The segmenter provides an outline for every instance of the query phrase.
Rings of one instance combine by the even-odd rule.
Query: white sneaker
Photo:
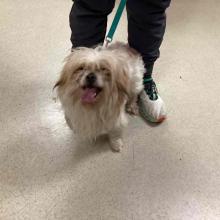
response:
[[[160,123],[166,119],[166,114],[164,102],[158,94],[158,93],[155,82],[152,80],[145,84],[145,89],[140,93],[138,102],[139,110],[141,117],[148,121],[156,123]]]

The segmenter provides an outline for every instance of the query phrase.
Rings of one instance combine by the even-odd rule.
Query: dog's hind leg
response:
[[[126,112],[131,115],[138,115],[139,110],[138,112],[137,100],[137,96],[135,95],[131,97],[126,104]]]
[[[120,152],[123,147],[122,133],[121,129],[117,129],[110,131],[108,134],[111,147],[114,151],[119,152]]]

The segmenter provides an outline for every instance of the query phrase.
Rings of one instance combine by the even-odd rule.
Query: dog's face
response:
[[[80,98],[82,103],[85,104],[94,104],[100,101],[104,96],[110,89],[112,82],[112,74],[107,62],[105,64],[102,59],[97,61],[93,60],[95,61],[88,61],[82,64],[78,71],[78,73],[75,73],[76,78],[75,78],[77,85],[80,94],[78,98]]]
[[[62,72],[60,79],[55,86],[59,87],[58,89],[64,93],[70,96],[74,102],[79,102],[83,105],[89,106],[93,106],[107,102],[111,99],[115,102],[123,102],[128,92],[129,88],[129,82],[124,65],[117,58],[112,56],[111,51],[85,48],[80,48],[82,49],[77,49],[73,52],[69,56]]]

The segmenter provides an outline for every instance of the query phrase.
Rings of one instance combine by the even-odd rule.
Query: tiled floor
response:
[[[52,100],[52,88],[58,76],[62,61],[71,46],[69,42],[70,32],[68,25],[68,15],[72,2],[66,0],[48,1],[0,0],[0,7],[0,156],[0,220],[7,220],[163,220],[220,220],[220,214],[220,58],[220,1],[216,0],[203,1],[173,0],[172,5],[168,12],[168,20],[167,31],[161,51],[161,56],[155,68],[155,77],[160,91],[167,105],[169,115],[168,120],[159,126],[152,127],[137,118],[132,118],[125,135],[126,146],[120,154],[112,153],[105,141],[101,139],[94,147],[84,143],[79,146],[75,146],[74,137],[65,124],[60,106]],[[116,40],[126,40],[126,18],[125,15],[116,36]]]

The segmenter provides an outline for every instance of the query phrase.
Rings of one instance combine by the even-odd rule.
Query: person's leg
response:
[[[127,0],[128,26],[128,41],[130,46],[134,48],[139,52],[140,52],[143,58],[147,72],[144,75],[144,79],[145,91],[141,93],[139,102],[139,106],[142,111],[142,116],[147,119],[153,122],[159,122],[165,119],[164,103],[157,93],[156,85],[152,79],[152,74],[154,63],[159,56],[159,49],[162,42],[165,30],[166,24],[166,18],[165,9],[170,5],[170,0]]]
[[[77,47],[81,46],[90,47],[102,43],[104,39],[106,31],[107,21],[107,16],[112,10],[114,6],[115,0],[75,0],[70,13],[69,19],[70,23],[70,27],[72,31],[71,37],[72,47]]]
[[[166,18],[165,9],[170,5],[170,0],[127,0],[128,24],[128,41],[130,46],[134,48],[141,53],[146,66],[149,72],[152,72],[153,66],[154,63],[159,56],[159,48],[162,42],[165,30],[166,24]]]

